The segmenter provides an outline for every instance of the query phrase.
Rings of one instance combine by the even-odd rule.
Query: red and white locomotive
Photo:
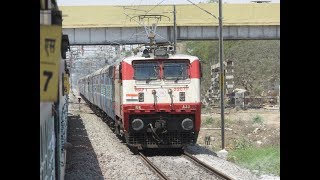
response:
[[[142,54],[126,58],[114,65],[107,66],[79,80],[79,91],[81,96],[88,102],[105,115],[113,122],[115,133],[124,137],[127,144],[132,147],[143,148],[181,148],[187,145],[191,145],[196,143],[200,127],[201,104],[200,99],[200,85],[201,71],[200,62],[197,57],[188,55],[170,54],[169,48],[159,48],[152,50],[146,48]]]

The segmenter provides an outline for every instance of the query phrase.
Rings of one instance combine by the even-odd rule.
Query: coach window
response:
[[[114,76],[114,70],[113,66],[110,66],[108,70],[108,74],[109,78],[113,78]]]
[[[103,74],[102,73],[98,76],[100,76],[100,89],[99,93],[104,94],[103,91],[104,87],[103,86]]]
[[[95,88],[95,92],[98,92],[99,90],[99,85],[98,87],[99,82],[98,84],[99,80],[98,76],[95,76],[95,85],[96,83]]]

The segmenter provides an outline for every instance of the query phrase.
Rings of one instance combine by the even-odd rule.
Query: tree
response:
[[[228,59],[234,61],[234,74],[235,88],[243,88],[249,91],[253,95],[262,95],[263,91],[267,91],[270,86],[280,81],[280,40],[240,40],[236,41],[224,41],[224,59]],[[201,82],[201,94],[204,95],[211,85],[211,74],[210,69],[211,65],[219,62],[218,55],[218,41],[193,41],[189,42],[186,42],[187,53],[199,57],[203,65],[203,78]]]

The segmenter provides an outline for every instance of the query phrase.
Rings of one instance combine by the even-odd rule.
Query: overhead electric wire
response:
[[[149,32],[150,30],[151,29],[140,22],[131,17],[129,16],[131,15],[129,15],[125,13],[124,12],[125,15],[129,17],[129,18],[134,20],[135,21],[140,25],[144,26]],[[160,35],[156,33],[155,33],[157,36],[163,39],[168,39],[166,38],[165,38]],[[172,42],[167,40],[167,42],[171,43]]]
[[[214,18],[218,19],[215,15],[204,9],[200,7],[191,1],[190,0],[186,0],[189,2],[200,9],[209,14],[213,16]]]
[[[159,5],[166,0],[162,0],[162,1],[149,10],[147,11],[145,15],[147,14],[153,9]]]

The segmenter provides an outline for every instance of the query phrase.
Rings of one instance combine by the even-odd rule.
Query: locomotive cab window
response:
[[[164,61],[163,64],[163,78],[169,80],[184,80],[190,77],[188,72],[189,66],[189,62],[187,61]]]
[[[159,78],[159,66],[158,62],[135,62],[133,63],[134,71],[134,79],[139,80],[155,80]]]

